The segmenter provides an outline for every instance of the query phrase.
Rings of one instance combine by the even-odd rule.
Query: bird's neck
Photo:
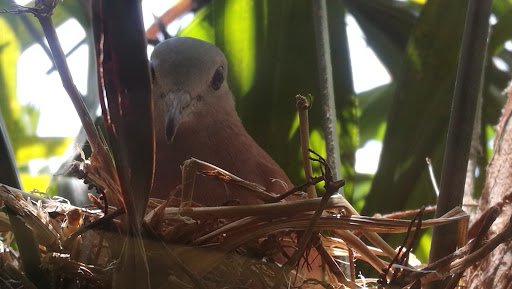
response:
[[[217,138],[221,138],[233,139],[233,136],[243,135],[245,137],[247,135],[239,117],[233,106],[233,107],[216,108],[206,111],[200,111],[194,112],[195,115],[186,120],[183,120],[178,127],[173,142],[177,142],[177,145],[183,139],[192,139],[197,140],[197,143],[203,143],[208,142],[210,137],[214,134]],[[155,133],[156,145],[165,146],[169,145],[164,133]]]
[[[209,138],[213,135],[218,138],[227,137],[232,138],[234,135],[245,134],[245,130],[238,115],[234,110],[229,110],[205,113],[201,113],[195,117],[192,121],[187,121],[182,123],[183,129],[196,136],[196,138],[202,142],[207,140],[201,138]]]

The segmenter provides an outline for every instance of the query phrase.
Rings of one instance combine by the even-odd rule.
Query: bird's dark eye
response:
[[[211,87],[215,90],[219,90],[222,85],[224,81],[224,68],[221,66],[219,66],[216,70],[211,80]]]

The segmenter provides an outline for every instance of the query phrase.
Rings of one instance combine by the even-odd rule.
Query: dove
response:
[[[210,43],[197,39],[186,37],[176,37],[164,41],[156,46],[151,56],[151,68],[153,87],[153,114],[156,146],[155,161],[155,173],[151,197],[166,199],[171,191],[182,182],[181,164],[192,157],[217,166],[243,179],[263,186],[267,192],[282,194],[293,187],[287,176],[279,166],[253,139],[244,128],[235,108],[235,101],[227,82],[228,64],[226,58],[220,49]],[[236,201],[244,205],[261,203],[245,188],[235,185],[225,183],[213,177],[198,176],[195,182],[192,200],[205,206],[218,206],[230,201]]]
[[[222,51],[212,44],[201,40],[187,37],[175,37],[164,41],[157,45],[151,55],[151,69],[153,88],[153,121],[156,145],[154,178],[151,196],[155,198],[168,199],[169,193],[182,183],[181,164],[192,157],[210,163],[243,179],[264,187],[266,191],[276,194],[282,194],[294,187],[281,167],[253,140],[244,128],[236,110],[234,97],[227,83],[228,63]],[[223,182],[213,177],[200,176],[195,178],[194,190],[192,200],[204,206],[218,206],[235,201],[242,205],[249,205],[263,203],[243,187]],[[321,259],[313,248],[307,258],[312,270],[308,270],[304,260],[300,261],[298,267],[308,278],[315,277],[322,280]],[[294,200],[299,198],[292,195],[285,200]],[[285,259],[276,255],[278,261],[282,263]],[[286,248],[289,254],[293,253],[292,248]]]

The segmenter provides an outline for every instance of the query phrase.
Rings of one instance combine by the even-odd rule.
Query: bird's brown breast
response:
[[[167,198],[169,192],[181,183],[181,166],[184,161],[192,157],[215,165],[243,179],[264,186],[269,192],[281,194],[293,187],[285,173],[271,157],[248,135],[237,117],[231,120],[221,119],[214,121],[209,120],[207,124],[197,120],[181,124],[174,137],[173,142],[169,144],[164,141],[157,141],[155,176],[152,193],[152,197]],[[199,176],[195,182],[193,200],[206,206],[217,206],[232,200],[239,200],[241,204],[254,204],[259,203],[247,189],[239,186],[225,183],[213,177]]]

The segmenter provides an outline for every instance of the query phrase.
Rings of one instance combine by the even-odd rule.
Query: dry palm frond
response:
[[[147,210],[144,228],[145,245],[154,286],[169,286],[177,288],[272,288],[281,277],[286,281],[281,287],[294,286],[301,288],[334,288],[338,286],[354,288],[373,285],[377,279],[348,278],[344,275],[337,260],[342,256],[349,256],[349,250],[354,258],[370,264],[381,274],[387,266],[388,270],[378,281],[382,284],[391,283],[406,286],[420,280],[426,282],[463,271],[479,257],[511,237],[507,230],[497,238],[485,242],[481,249],[470,252],[468,245],[462,248],[443,262],[428,267],[414,266],[398,260],[406,260],[409,252],[405,249],[392,261],[382,249],[370,246],[358,237],[364,232],[381,233],[393,233],[410,232],[424,228],[455,222],[467,222],[467,215],[458,208],[441,218],[426,220],[406,220],[343,214],[351,207],[342,196],[334,195],[327,200],[320,216],[312,229],[314,233],[304,255],[289,274],[283,270],[283,266],[294,253],[303,237],[303,233],[311,224],[312,216],[322,202],[320,198],[244,206],[202,207],[197,204],[182,208],[178,199],[172,198],[167,201],[151,200]],[[110,215],[97,208],[77,208],[66,203],[19,191],[6,186],[0,186],[0,198],[23,219],[36,234],[44,256],[42,264],[56,288],[68,282],[80,282],[82,288],[110,288],[111,268],[119,255],[123,227],[119,218],[124,210],[109,209]],[[20,272],[18,256],[5,244],[0,275],[4,280],[31,283],[12,272]],[[319,259],[324,261],[325,279],[308,277],[310,264]],[[5,235],[9,234],[10,223],[0,215],[0,221]]]

